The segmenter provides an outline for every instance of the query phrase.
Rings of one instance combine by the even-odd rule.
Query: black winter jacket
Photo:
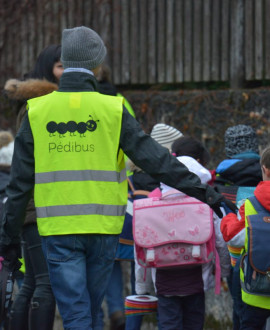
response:
[[[0,196],[5,194],[5,191],[10,179],[10,166],[0,166]]]
[[[244,159],[236,163],[229,167],[217,177],[215,184],[227,185],[246,186],[257,186],[260,181],[262,181],[262,174],[261,169],[260,160],[256,158],[250,158],[248,159]]]

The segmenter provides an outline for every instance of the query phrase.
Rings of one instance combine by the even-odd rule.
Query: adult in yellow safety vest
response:
[[[208,204],[221,216],[220,205],[222,201],[234,207],[211,187],[200,183],[200,179],[172,156],[167,149],[163,148],[141,129],[139,124],[124,107],[122,98],[99,94],[96,90],[97,84],[95,76],[106,55],[106,48],[100,36],[88,27],[77,27],[64,30],[62,36],[62,50],[61,61],[64,67],[64,72],[60,80],[59,91],[28,101],[28,112],[15,139],[15,147],[11,172],[11,180],[7,190],[8,197],[2,221],[0,240],[0,255],[5,259],[12,258],[19,254],[19,239],[26,205],[33,189],[37,214],[38,227],[42,240],[43,251],[48,265],[52,287],[65,329],[90,329],[94,328],[113,265],[119,235],[122,229],[127,201],[127,185],[124,153],[137,165],[158,180]]]

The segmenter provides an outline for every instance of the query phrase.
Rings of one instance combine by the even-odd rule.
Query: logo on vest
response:
[[[59,133],[59,137],[65,137],[64,133],[65,135],[68,131],[70,134],[70,136],[76,136],[76,132],[80,133],[80,137],[85,137],[86,130],[87,131],[92,132],[96,130],[97,128],[97,122],[99,122],[99,120],[94,120],[92,116],[90,115],[89,114],[90,120],[83,122],[76,123],[75,121],[70,121],[66,123],[62,122],[58,123],[51,121],[47,123],[46,128],[49,133],[49,137],[55,136],[55,132]]]
[[[69,132],[69,137],[75,137],[77,131],[80,135],[80,137],[86,137],[85,135],[86,131],[93,132],[97,129],[97,123],[100,120],[94,120],[92,116],[89,115],[90,119],[85,122],[80,122],[78,123],[74,121],[69,121],[66,123],[63,122],[57,123],[53,121],[48,122],[45,129],[49,132],[49,136],[52,137],[56,135],[55,133],[58,133],[60,138],[66,138],[65,134]],[[60,153],[69,153],[94,152],[95,148],[94,144],[80,143],[73,140],[68,139],[69,141],[61,143],[61,141],[57,143],[53,142],[49,142],[48,149],[49,153],[55,152]]]

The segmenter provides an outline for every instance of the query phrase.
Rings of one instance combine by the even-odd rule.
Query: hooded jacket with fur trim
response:
[[[9,79],[6,83],[4,87],[4,92],[8,99],[16,104],[17,117],[16,124],[16,130],[18,131],[21,125],[23,119],[26,113],[26,101],[29,99],[45,95],[57,90],[59,85],[50,82],[46,80],[36,79],[31,79],[23,81],[16,79]],[[27,206],[24,224],[25,225],[36,223],[36,215],[34,201],[32,197]]]
[[[26,111],[26,101],[29,99],[45,95],[57,90],[59,85],[50,82],[44,79],[43,80],[39,79],[31,79],[23,81],[16,79],[9,79],[6,83],[4,87],[4,93],[12,102],[16,102],[17,106],[17,113],[16,130],[18,130],[20,126]]]

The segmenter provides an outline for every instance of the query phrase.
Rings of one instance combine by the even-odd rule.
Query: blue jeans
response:
[[[236,263],[235,267],[233,268],[232,273],[231,291],[233,302],[233,330],[239,330],[240,328],[242,313],[243,303],[241,293],[240,272],[240,263],[241,259],[239,258]]]
[[[119,311],[123,311],[124,313],[124,306],[123,289],[123,285],[122,270],[121,266],[120,261],[115,260],[114,265],[109,284],[106,291],[106,295],[105,295],[107,303],[109,316],[111,316],[114,312]]]
[[[162,295],[158,295],[158,316],[159,330],[202,330],[204,325],[205,301],[204,292],[196,294],[180,297],[182,296],[173,296],[167,297]]]
[[[121,266],[120,261],[116,260],[115,259],[112,272],[108,287],[107,286],[105,297],[108,309],[109,318],[114,312],[120,311],[124,313],[124,306],[123,289],[123,285],[122,270]],[[95,330],[103,329],[104,325],[103,319],[104,315],[102,308],[101,308],[96,325]]]
[[[100,309],[111,274],[114,262],[115,255],[118,243],[119,235],[86,234],[82,235],[63,235],[42,237],[42,244],[45,257],[47,261],[50,277],[52,287],[63,323],[65,329],[88,330],[93,329]]]

